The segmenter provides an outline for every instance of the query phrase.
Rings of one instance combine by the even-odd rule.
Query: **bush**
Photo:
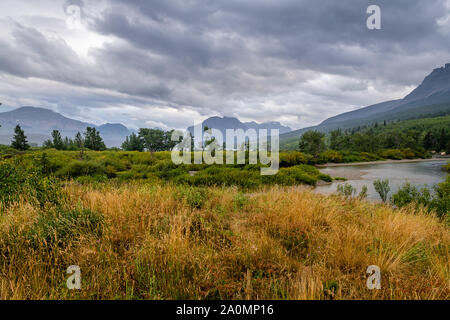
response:
[[[338,193],[346,198],[351,198],[356,193],[356,189],[350,184],[348,183],[344,183],[346,184],[339,184],[337,187],[337,191]]]
[[[338,151],[331,150],[327,150],[319,155],[319,163],[341,163],[343,160],[343,155]]]
[[[390,190],[389,181],[390,180],[382,180],[378,179],[373,182],[374,187],[376,191],[379,195],[383,202],[386,202],[387,200],[388,194]]]
[[[282,185],[289,185],[302,184],[315,185],[321,174],[317,168],[307,165],[299,165],[294,167],[286,168],[281,168],[277,174],[272,176],[264,176],[263,179],[264,182]],[[326,179],[325,176],[324,174],[323,178]]]
[[[368,189],[366,185],[363,185],[361,191],[358,195],[358,198],[361,200],[366,199],[368,194]]]
[[[436,194],[431,203],[431,208],[435,210],[438,216],[445,219],[449,222],[450,212],[450,176],[447,176],[445,181],[437,185],[434,189]]]
[[[52,244],[62,247],[66,247],[68,243],[79,238],[80,235],[89,234],[97,236],[101,236],[104,228],[104,219],[102,215],[96,212],[89,210],[65,210],[59,207],[58,207],[51,210],[41,213],[37,221],[26,236],[29,239],[32,246],[37,246],[39,243]]]
[[[443,168],[446,172],[450,173],[450,162],[448,163],[447,164],[443,166]]]
[[[380,155],[382,158],[396,160],[400,160],[404,158],[404,157],[403,153],[399,150],[395,149],[391,149],[387,150],[384,150],[380,152]]]
[[[15,202],[19,201],[21,198],[33,202],[37,202],[41,207],[47,203],[57,204],[63,196],[63,193],[59,181],[52,176],[44,176],[38,169],[34,168],[29,169],[24,167],[21,162],[16,161],[14,164],[4,162],[0,164],[0,211],[6,208]]]
[[[298,152],[293,152],[281,152],[279,156],[280,164],[279,162],[280,167],[289,167],[301,164],[305,164],[309,161],[308,160],[304,153]]]
[[[415,203],[418,205],[429,206],[431,201],[431,195],[428,189],[425,188],[420,191],[414,186],[407,182],[402,187],[398,189],[397,193],[393,194],[391,198],[392,203],[399,207],[403,207],[411,203]]]
[[[189,187],[185,188],[179,188],[175,191],[174,196],[175,200],[181,201],[180,200],[184,201],[193,209],[198,209],[202,208],[205,203],[207,199],[207,190],[206,190],[202,188],[192,187]]]
[[[56,175],[60,177],[70,177],[75,178],[81,176],[90,176],[106,174],[106,168],[97,163],[92,161],[88,161],[74,160],[64,167],[57,171]]]

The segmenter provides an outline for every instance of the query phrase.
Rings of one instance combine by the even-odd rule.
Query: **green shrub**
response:
[[[319,155],[319,159],[318,163],[341,163],[343,160],[343,154],[338,151],[331,150],[327,150]]]
[[[367,198],[368,194],[368,189],[366,185],[363,185],[361,191],[358,195],[358,198],[362,200]]]
[[[437,185],[434,189],[436,194],[430,204],[431,208],[435,210],[438,216],[445,219],[449,222],[450,214],[450,175],[448,175],[445,181]]]
[[[332,182],[333,180],[333,178],[326,174],[324,174],[320,173],[318,177],[319,179],[319,180],[327,182]]]
[[[390,191],[389,181],[388,179],[382,180],[378,179],[373,182],[374,187],[376,191],[379,195],[383,202],[386,202],[387,200],[388,194]]]
[[[443,168],[446,172],[450,173],[450,162],[447,163],[447,164],[443,166]]]
[[[192,209],[199,209],[203,207],[207,199],[207,190],[202,188],[192,187],[182,188],[180,187],[175,191],[174,196],[175,200],[181,201],[185,201]]]
[[[356,190],[351,184],[347,183],[343,184],[339,184],[337,187],[337,191],[338,193],[346,198],[350,198],[354,196],[356,192]]]
[[[75,178],[81,176],[90,176],[106,174],[106,169],[98,163],[92,161],[88,161],[74,160],[64,167],[57,171],[56,175],[60,177],[70,177]]]
[[[243,209],[248,202],[248,199],[246,195],[241,192],[239,192],[234,198],[234,204],[236,209],[241,210]]]
[[[425,188],[420,191],[414,186],[407,182],[400,188],[398,190],[395,194],[392,195],[391,200],[395,205],[399,207],[403,207],[411,203],[415,203],[418,205],[429,206],[431,201],[431,194],[429,190]]]
[[[104,228],[104,219],[101,214],[90,210],[65,210],[60,207],[55,208],[41,213],[37,221],[29,231],[26,236],[32,245],[37,246],[39,243],[52,244],[62,247],[66,247],[69,242],[76,241],[81,235],[88,234],[100,237],[102,235]]]
[[[395,149],[387,149],[389,150],[384,150],[380,152],[380,155],[382,158],[396,160],[400,160],[404,158],[404,154],[399,150]]]
[[[289,167],[301,164],[306,164],[308,161],[307,157],[301,152],[297,152],[291,151],[293,152],[281,152],[279,155],[279,163],[280,167]]]
[[[20,161],[15,161],[14,164],[5,162],[0,163],[0,211],[6,208],[11,204],[20,200],[21,198],[32,202],[37,202],[41,207],[47,203],[58,204],[63,197],[63,192],[59,181],[52,176],[45,176],[36,168],[26,168]]]

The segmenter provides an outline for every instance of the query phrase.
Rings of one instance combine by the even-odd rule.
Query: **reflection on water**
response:
[[[436,184],[445,180],[446,173],[442,170],[442,166],[448,162],[444,160],[442,161],[433,161],[409,163],[378,164],[372,165],[364,165],[337,167],[326,167],[319,170],[322,172],[328,174],[334,177],[349,177],[347,181],[343,182],[334,182],[329,185],[319,186],[314,189],[321,194],[328,194],[336,192],[338,184],[348,183],[355,187],[359,193],[363,185],[368,186],[368,198],[374,200],[380,199],[373,187],[373,181],[377,179],[389,179],[391,190],[389,196],[395,193],[406,181],[419,188],[427,187],[431,188]]]

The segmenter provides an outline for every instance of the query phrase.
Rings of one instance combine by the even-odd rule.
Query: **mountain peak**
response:
[[[77,132],[84,132],[87,127],[94,127],[99,130],[107,146],[119,146],[130,132],[126,127],[121,124],[108,123],[100,126],[68,118],[52,110],[44,108],[28,106],[24,106],[11,111],[0,113],[0,143],[9,143],[15,126],[19,123],[24,130],[30,142],[39,144],[50,137],[51,130],[59,130],[63,137],[67,136],[73,138]]]
[[[414,90],[403,99],[406,102],[425,99],[430,97],[434,95],[438,95],[445,94],[450,92],[450,63],[447,63],[442,67],[434,69],[429,75],[425,77],[422,83]]]

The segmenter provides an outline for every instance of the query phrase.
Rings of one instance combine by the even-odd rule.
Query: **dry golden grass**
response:
[[[64,210],[87,209],[102,216],[105,221],[92,227],[69,232],[69,236],[58,242],[54,239],[63,235],[56,231],[50,238],[30,237],[42,213],[52,208],[38,209],[24,202],[11,207],[6,214],[0,217],[0,299],[448,299],[450,295],[449,283],[449,229],[432,215],[410,209],[394,210],[387,206],[355,200],[345,200],[336,196],[327,197],[315,194],[308,189],[274,187],[245,195],[232,188],[208,188],[202,193],[195,189],[187,190],[182,187],[135,184],[120,186],[107,185],[94,187],[71,184],[66,187],[69,196]],[[382,273],[381,290],[369,290],[366,286],[366,270],[369,265],[379,265]],[[82,290],[66,289],[67,267],[75,264],[81,267]]]

